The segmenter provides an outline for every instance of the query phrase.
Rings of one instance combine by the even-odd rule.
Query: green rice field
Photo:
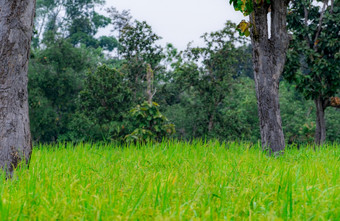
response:
[[[39,145],[34,148],[29,169],[19,168],[11,179],[6,179],[3,173],[0,180],[0,220],[340,220],[340,144],[331,144],[315,150],[308,146],[301,147],[300,150],[288,148],[282,157],[269,157],[255,145],[244,143],[229,143],[194,141],[189,143],[176,141],[165,141],[158,144],[119,147],[113,144],[79,144],[75,146],[69,144]]]

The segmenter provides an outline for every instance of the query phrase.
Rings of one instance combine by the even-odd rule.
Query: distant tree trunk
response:
[[[320,96],[314,100],[316,107],[316,121],[315,140],[315,144],[317,145],[321,145],[325,142],[326,138],[326,130],[325,111],[328,106],[329,107],[340,108],[340,98],[338,97],[332,97],[328,99],[322,99],[322,96]]]
[[[279,99],[279,80],[283,70],[286,58],[286,51],[288,47],[289,41],[286,25],[286,17],[288,2],[287,0],[279,1],[273,0],[270,5],[265,2],[254,6],[254,12],[250,15],[250,20],[253,24],[251,35],[253,50],[253,54],[254,74],[258,104],[262,145],[263,148],[268,150],[270,154],[277,152],[283,151],[285,147],[285,143],[280,112]],[[271,38],[268,37],[268,28],[267,15],[269,10],[271,10]]]
[[[211,114],[209,118],[208,129],[209,132],[211,132],[214,126],[214,121],[215,113],[214,112],[212,113]]]
[[[5,170],[8,174],[12,174],[14,168],[16,168],[21,160],[25,160],[27,164],[30,159],[32,149],[31,138],[29,123],[28,100],[27,86],[28,80],[27,76],[29,55],[32,32],[35,4],[35,0],[1,0],[0,3],[0,91],[0,167]]]
[[[216,114],[217,107],[220,101],[215,101],[213,109],[210,113],[209,121],[208,126],[208,131],[211,132],[213,130],[214,126],[215,112]]]
[[[150,105],[152,105],[153,96],[155,95],[155,91],[153,90],[153,86],[154,74],[150,64],[147,64],[147,88],[146,92],[148,99],[149,106]]]
[[[321,145],[325,142],[326,138],[326,131],[325,112],[326,106],[324,100],[323,100],[320,95],[318,98],[314,100],[316,107],[316,124],[315,137],[315,141],[316,145]]]

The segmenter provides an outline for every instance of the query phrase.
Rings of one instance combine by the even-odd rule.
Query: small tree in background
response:
[[[327,107],[335,107],[340,108],[340,98],[334,97],[340,92],[340,43],[339,38],[340,26],[340,1],[323,1],[322,8],[314,3],[322,1],[305,0],[301,1],[294,1],[290,6],[288,18],[289,29],[293,32],[294,36],[287,56],[288,60],[285,71],[285,78],[296,85],[296,89],[303,94],[306,99],[314,100],[316,108],[316,118],[315,141],[316,145],[322,145],[326,138],[326,130],[325,111]]]
[[[173,64],[175,80],[178,85],[178,91],[182,91],[190,96],[190,100],[186,106],[188,106],[188,115],[195,116],[195,120],[190,124],[194,125],[193,136],[201,137],[202,136],[222,138],[221,127],[225,127],[221,123],[226,119],[222,109],[227,109],[225,104],[230,94],[234,87],[238,82],[236,78],[239,77],[242,68],[238,65],[244,60],[251,57],[245,52],[243,47],[236,47],[237,42],[245,43],[245,38],[238,35],[236,29],[236,25],[228,21],[223,29],[219,31],[204,34],[202,38],[205,44],[203,47],[189,47],[184,54],[184,58],[180,62]]]
[[[135,21],[133,24],[125,26],[121,34],[120,43],[121,47],[120,54],[124,60],[124,63],[121,70],[126,76],[130,85],[128,86],[132,89],[133,97],[133,101],[136,105],[142,102],[146,96],[145,91],[146,91],[147,71],[147,67],[149,64],[156,78],[159,71],[163,69],[163,67],[159,65],[161,61],[164,58],[162,46],[157,45],[157,41],[161,39],[159,36],[154,33],[151,27],[145,22]]]
[[[111,23],[113,26],[113,30],[110,31],[112,32],[116,32],[117,30],[118,34],[117,39],[120,40],[122,31],[124,28],[130,25],[132,17],[130,14],[130,10],[124,10],[121,12],[119,12],[115,7],[111,7],[107,9],[108,14],[109,12],[109,16],[111,19]],[[117,49],[118,60],[120,57],[120,46],[118,46]]]
[[[96,72],[89,72],[84,83],[84,89],[80,92],[79,99],[79,108],[78,112],[82,119],[86,119],[92,124],[86,128],[82,125],[78,125],[80,129],[84,127],[85,131],[79,131],[81,137],[87,134],[85,133],[93,134],[93,139],[114,139],[124,136],[125,130],[128,126],[128,122],[126,122],[126,117],[128,112],[131,107],[131,91],[128,87],[127,82],[123,74],[116,70],[103,65],[98,68]]]
[[[153,97],[157,91],[153,87],[154,76],[153,71],[150,64],[147,64],[147,87],[146,92],[147,100],[140,105],[138,105],[130,111],[132,120],[135,128],[133,132],[125,137],[126,142],[137,142],[156,141],[160,141],[164,138],[170,136],[175,133],[175,126],[169,123],[169,120],[165,116],[160,113],[159,109],[159,105],[153,101]]]

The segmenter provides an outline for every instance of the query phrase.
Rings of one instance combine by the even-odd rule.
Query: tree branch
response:
[[[328,5],[329,0],[324,0],[324,3],[323,8],[320,15],[319,21],[318,28],[315,38],[314,43],[314,47],[312,48],[316,51],[317,50],[317,46],[318,42],[317,42],[321,31],[322,29],[322,25],[323,19],[326,9]]]
[[[333,14],[334,2],[334,0],[331,0],[331,9],[330,13]]]
[[[307,8],[306,7],[305,5],[304,7],[304,18],[305,20],[304,21],[305,27],[307,30],[308,26],[308,21],[309,13]],[[305,40],[307,41],[308,45],[308,47],[311,43],[310,39],[308,35],[305,35]]]

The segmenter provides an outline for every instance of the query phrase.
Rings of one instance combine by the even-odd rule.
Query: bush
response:
[[[134,123],[134,131],[130,134],[125,137],[126,142],[136,142],[157,141],[161,141],[165,137],[170,136],[175,133],[175,129],[174,125],[169,123],[169,120],[165,116],[161,114],[158,108],[159,106],[157,103],[153,102],[150,104],[146,101],[142,104],[137,106],[130,111],[132,119]]]

